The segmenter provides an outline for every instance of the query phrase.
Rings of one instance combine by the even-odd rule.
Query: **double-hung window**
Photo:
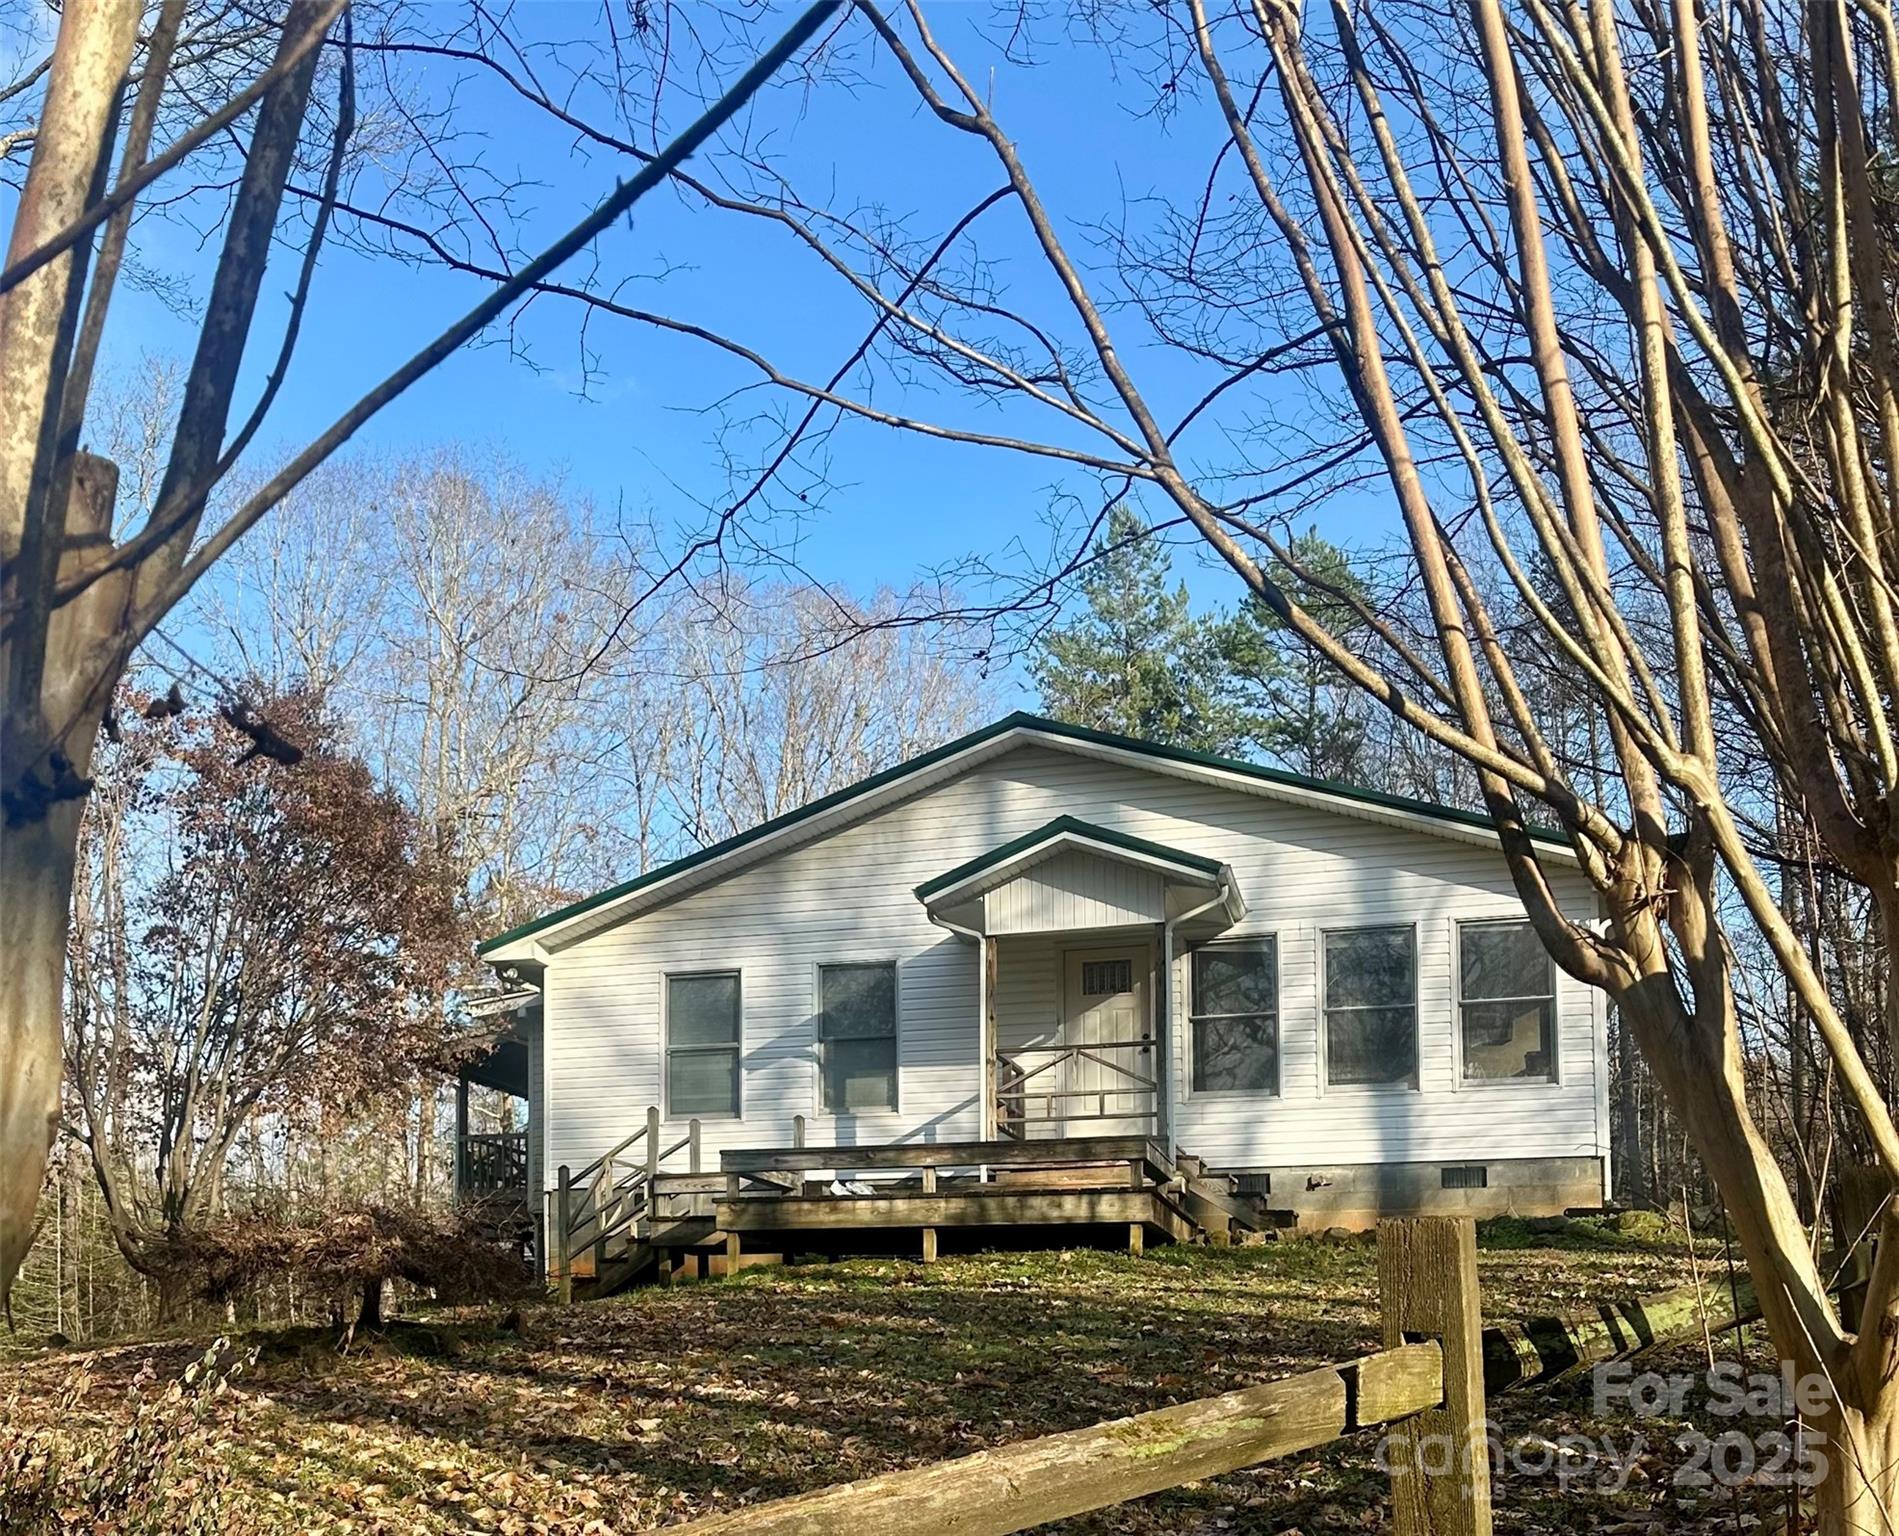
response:
[[[822,964],[819,969],[820,1005],[818,1027],[820,1107],[824,1112],[844,1114],[895,1110],[898,1106],[898,1047],[896,966],[891,963]]]
[[[1407,925],[1328,931],[1324,936],[1324,985],[1327,1079],[1332,1086],[1416,1086],[1418,1070],[1415,928]]]
[[[1193,954],[1191,1013],[1191,1088],[1194,1093],[1241,1092],[1274,1095],[1280,1091],[1277,953],[1276,938],[1271,937],[1203,947]]]
[[[1459,927],[1459,997],[1463,1068],[1465,1080],[1550,1079],[1554,1077],[1554,971],[1548,954],[1528,920],[1460,923]]]
[[[667,981],[666,1024],[667,1031],[666,1092],[668,1114],[673,1117],[738,1117],[741,1112],[741,985],[737,971],[668,976]]]

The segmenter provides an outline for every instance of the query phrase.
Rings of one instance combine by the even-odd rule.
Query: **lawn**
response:
[[[311,1334],[250,1334],[236,1345],[258,1355],[230,1392],[147,1409],[149,1437],[177,1439],[184,1478],[161,1506],[177,1514],[219,1500],[236,1527],[347,1531],[642,1531],[704,1513],[1260,1382],[1378,1346],[1372,1249],[1299,1241],[1246,1249],[1166,1249],[1138,1258],[1086,1251],[949,1258],[934,1266],[880,1259],[748,1271],[734,1279],[498,1318],[499,1310],[447,1313],[345,1354]],[[1751,1529],[1776,1496],[1759,1489],[1704,1494],[1672,1486],[1674,1421],[1594,1417],[1587,1383],[1501,1396],[1491,1407],[1507,1444],[1532,1450],[1562,1433],[1609,1434],[1620,1447],[1639,1429],[1663,1455],[1644,1458],[1619,1494],[1598,1492],[1595,1469],[1565,1490],[1554,1474],[1507,1473],[1498,1488],[1499,1531]],[[1078,1533],[1374,1531],[1384,1526],[1384,1484],[1369,1436],[1049,1528]],[[1685,1246],[1622,1239],[1585,1226],[1554,1240],[1509,1227],[1487,1231],[1481,1260],[1487,1318],[1683,1284],[1690,1270]],[[49,1352],[17,1366],[4,1435],[19,1445],[28,1425],[47,1425],[53,1445],[97,1444],[131,1417],[129,1386],[149,1402],[205,1348],[205,1340],[173,1339],[101,1350]],[[1703,1279],[1720,1284],[1721,1256],[1703,1251]],[[1694,1368],[1699,1344],[1674,1351],[1673,1368]],[[1758,1338],[1724,1343],[1728,1358],[1743,1344],[1765,1369]]]

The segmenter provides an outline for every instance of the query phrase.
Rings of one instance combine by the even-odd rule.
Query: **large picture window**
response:
[[[739,1117],[741,1110],[741,1020],[740,979],[737,972],[669,976],[667,980],[667,1113],[673,1117]]]
[[[1459,925],[1459,995],[1464,1077],[1468,1080],[1547,1079],[1554,1077],[1554,971],[1548,954],[1528,920],[1467,923]]]
[[[834,1114],[895,1110],[898,1106],[898,1050],[895,964],[876,964],[828,964],[820,967],[820,1009],[818,1035],[821,1109]]]
[[[1332,931],[1324,934],[1324,972],[1327,1081],[1336,1086],[1416,1086],[1417,1074],[1416,936],[1410,925]]]
[[[1247,942],[1204,947],[1193,954],[1191,1014],[1191,1086],[1194,1093],[1241,1092],[1276,1095],[1280,1090],[1277,953],[1276,939],[1268,937]]]

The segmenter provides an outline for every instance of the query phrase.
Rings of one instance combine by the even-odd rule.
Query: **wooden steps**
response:
[[[668,1256],[705,1247],[721,1239],[712,1218],[703,1214],[672,1219],[658,1218],[644,1235],[624,1247],[617,1255],[610,1253],[599,1274],[582,1275],[577,1265],[574,1278],[587,1281],[585,1294],[593,1299],[608,1296],[635,1284],[665,1278]]]

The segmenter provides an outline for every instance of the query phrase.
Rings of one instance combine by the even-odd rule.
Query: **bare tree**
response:
[[[292,295],[289,324],[261,401],[231,433],[235,391],[271,247],[298,161],[323,48],[346,0],[296,0],[270,38],[271,62],[215,109],[201,110],[171,66],[185,61],[187,3],[165,0],[141,41],[144,8],[133,0],[66,6],[38,91],[30,158],[0,280],[0,730],[0,944],[10,956],[0,983],[0,1301],[24,1255],[59,1104],[61,978],[79,823],[99,727],[132,654],[156,625],[267,511],[380,410],[562,268],[716,132],[823,25],[836,3],[819,0],[685,129],[663,144],[572,227],[544,244],[477,303],[364,395],[214,526],[205,520],[210,499],[260,425],[292,354],[354,127],[354,59],[347,31],[338,40],[336,102],[317,162],[324,166]],[[116,468],[79,450],[109,301],[125,260],[134,204],[205,144],[227,144],[247,119],[221,247],[164,468],[149,514],[115,539]],[[185,127],[156,149],[161,104],[174,84],[189,105]],[[728,77],[709,60],[704,79]]]
[[[957,659],[954,632],[903,623],[904,613],[943,611],[952,605],[935,592],[905,604],[886,592],[862,604],[820,587],[747,582],[730,574],[672,602],[628,700],[626,744],[611,759],[627,784],[641,827],[671,837],[671,849],[656,841],[648,856],[706,846],[855,782],[968,730],[987,713],[987,689],[972,668]]]

